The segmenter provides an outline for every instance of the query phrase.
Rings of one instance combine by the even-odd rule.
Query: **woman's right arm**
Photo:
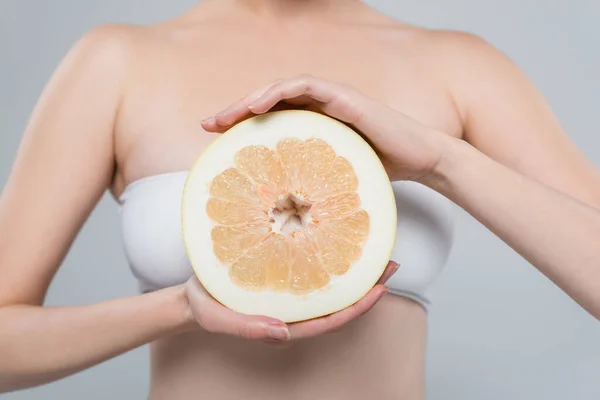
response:
[[[297,340],[337,329],[368,311],[385,293],[384,282],[395,272],[396,264],[390,263],[379,283],[361,300],[341,312],[303,323],[296,323],[291,330],[282,322],[269,317],[243,315],[227,309],[213,299],[193,276],[186,284],[147,294],[76,307],[43,307],[44,298],[49,285],[81,227],[113,179],[115,162],[114,151],[114,128],[132,57],[129,27],[110,26],[94,29],[78,42],[63,61],[42,94],[28,125],[12,171],[0,198],[0,393],[31,387],[62,378],[159,338],[188,330],[201,328],[209,332],[280,344],[291,339],[290,330]]]
[[[0,393],[41,384],[60,378],[167,334],[178,331],[190,325],[183,285],[151,294],[80,307],[46,308],[42,306],[47,289],[78,231],[111,182],[114,171],[113,128],[131,57],[125,27],[112,26],[95,29],[84,36],[72,49],[60,65],[42,94],[29,122],[13,168],[0,198]]]

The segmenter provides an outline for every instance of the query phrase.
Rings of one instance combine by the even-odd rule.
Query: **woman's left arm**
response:
[[[453,140],[434,173],[428,175],[422,183],[439,192],[463,208],[543,273],[596,318],[600,320],[600,210],[572,196],[505,166],[482,153],[467,143]],[[587,188],[581,188],[580,192],[585,192]]]
[[[521,71],[505,57],[481,40],[466,34],[451,34],[443,40],[450,45],[435,52],[437,58],[444,57],[444,62],[432,63],[442,67],[465,127],[464,141],[422,124],[406,115],[374,101],[349,86],[309,76],[300,76],[282,80],[259,89],[202,122],[205,130],[222,133],[238,122],[255,114],[266,113],[281,101],[327,114],[352,126],[365,135],[377,150],[392,180],[411,180],[419,182],[439,192],[462,207],[537,268],[596,318],[600,320],[600,172],[579,151],[564,132],[541,95]]]
[[[600,172],[579,150],[565,132],[552,110],[540,92],[526,75],[507,57],[488,43],[474,35],[462,33],[446,33],[447,48],[443,74],[462,119],[464,130],[464,139],[487,156],[516,171],[564,193],[600,210]]]
[[[448,81],[465,127],[464,138],[466,142],[453,141],[434,174],[429,175],[425,183],[452,200],[481,222],[543,273],[592,314],[600,320],[600,173],[567,136],[545,100],[527,77],[509,59],[479,38],[464,34],[456,34],[454,51],[462,53],[453,55]]]

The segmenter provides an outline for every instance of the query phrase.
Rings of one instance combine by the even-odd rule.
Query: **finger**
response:
[[[281,80],[265,88],[261,88],[243,99],[233,104],[215,116],[207,118],[202,124],[204,129],[211,132],[224,132],[234,125],[257,114],[263,114],[272,110],[278,104],[282,102],[299,106],[307,106],[308,109],[325,114],[349,124],[356,124],[362,119],[363,111],[371,102],[364,96],[344,86],[308,75],[303,75],[289,79]]]
[[[238,313],[219,304],[209,311],[213,312],[212,324],[213,329],[220,333],[236,336],[252,340],[263,340],[267,339],[280,340],[289,340],[291,335],[287,326],[284,322],[276,319],[263,316],[255,316]]]
[[[234,125],[257,115],[248,110],[247,111],[236,115],[235,117],[228,120],[221,120],[217,123],[214,116],[203,121],[203,128],[208,132],[219,133],[223,133],[230,129]],[[323,113],[320,103],[318,103],[307,97],[298,97],[300,98],[293,99],[278,103],[269,110],[271,112],[283,110],[298,109],[311,111],[319,113]]]
[[[382,285],[377,285],[367,293],[364,297],[354,304],[345,309],[331,315],[304,322],[294,323],[289,326],[293,340],[312,337],[336,330],[351,321],[361,316],[371,309],[381,298],[387,291],[386,287]]]
[[[304,102],[307,102],[307,98],[323,103],[329,103],[335,98],[336,92],[332,84],[323,80],[310,76],[302,76],[286,80],[274,85],[248,106],[250,110],[256,114],[265,113],[278,103],[282,101],[288,101],[302,97]]]
[[[192,291],[188,296],[189,301],[194,303],[193,307],[196,311],[198,321],[203,328],[210,332],[231,335],[254,340],[263,340],[267,339],[282,340],[289,340],[291,335],[289,329],[285,323],[277,319],[264,316],[247,315],[236,312],[224,306],[213,298],[201,285],[197,279],[192,279],[191,284]]]
[[[253,114],[248,107],[251,103],[264,94],[268,89],[282,81],[281,78],[252,92],[243,98],[231,104],[227,107],[214,115],[202,121],[202,125],[204,129],[210,132],[222,132],[235,123],[239,122],[253,115]]]
[[[313,107],[318,105],[318,111],[348,124],[355,125],[362,119],[363,111],[371,102],[366,96],[348,87],[334,82],[328,81],[308,75],[304,75],[292,79],[286,80],[272,87],[248,107],[256,114],[268,112],[276,103],[283,101],[290,103],[300,103],[307,104],[307,99],[313,99]]]
[[[399,264],[393,261],[390,261],[387,266],[382,275],[378,281],[377,284],[385,284],[396,272],[399,268]]]
[[[265,87],[263,87],[253,92],[244,98],[232,104],[223,110],[216,114],[215,119],[216,124],[222,127],[231,126],[237,121],[246,116],[252,114],[249,108],[249,105],[258,98],[271,87],[277,83],[273,83]]]
[[[299,109],[322,113],[318,104],[311,99],[306,98],[306,99],[299,98],[292,101],[279,103],[273,107],[270,111],[276,111],[294,109]],[[255,114],[251,112],[246,112],[238,116],[236,120],[232,121],[229,125],[223,125],[224,123],[217,124],[214,117],[210,117],[203,121],[203,127],[207,132],[218,133],[223,133],[230,129],[234,125],[244,121],[245,120],[255,116]]]
[[[235,321],[230,325],[226,325],[232,327],[228,332],[227,328],[224,333],[227,333],[247,339],[254,340],[263,340],[267,339],[275,341],[287,341],[291,339],[291,334],[288,328],[283,322],[268,320],[260,316],[244,316]]]
[[[213,322],[217,332],[252,340],[264,340],[268,339],[280,341],[285,341],[291,339],[291,334],[286,324],[279,320],[262,316],[254,316],[241,314],[224,307],[216,314]]]

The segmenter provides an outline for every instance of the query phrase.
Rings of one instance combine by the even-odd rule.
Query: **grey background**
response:
[[[459,214],[456,241],[448,267],[438,283],[436,299],[431,315],[427,375],[428,398],[433,400],[508,399],[600,399],[600,325],[511,250],[465,213],[457,209]],[[600,100],[600,3],[596,0],[538,0],[371,0],[370,4],[404,21],[435,28],[449,28],[470,31],[481,35],[505,52],[522,67],[542,90],[571,136],[596,165],[600,166],[600,133],[596,119]],[[194,4],[194,0],[114,0],[92,1],[68,0],[0,0],[0,185],[6,180],[24,127],[40,92],[59,61],[77,38],[90,28],[108,22],[152,23],[182,12]],[[111,198],[105,197],[79,236],[49,293],[48,303],[52,305],[83,304],[135,293],[135,282],[129,272],[121,249],[117,208]],[[3,396],[7,400],[44,399],[140,399],[145,397],[149,380],[147,347],[143,347],[65,380],[39,388]]]

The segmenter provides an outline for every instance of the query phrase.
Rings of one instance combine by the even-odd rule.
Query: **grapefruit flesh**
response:
[[[227,307],[243,313],[267,315],[290,322],[314,318],[341,310],[361,298],[374,285],[386,266],[394,244],[396,224],[396,206],[390,182],[377,156],[365,141],[349,127],[333,119],[309,111],[281,111],[251,118],[237,125],[216,140],[203,152],[189,173],[183,194],[182,223],[185,246],[196,275],[210,294]]]

